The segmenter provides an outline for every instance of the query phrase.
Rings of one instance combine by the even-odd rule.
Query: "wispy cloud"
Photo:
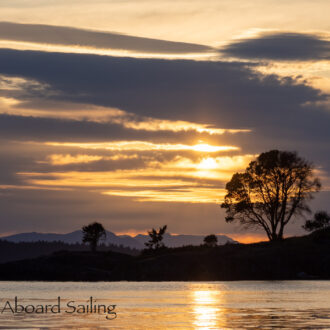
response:
[[[224,187],[226,180],[229,180],[233,171],[242,169],[253,159],[254,155],[234,156],[220,156],[214,157],[210,156],[204,157],[199,156],[196,160],[178,155],[170,161],[158,160],[151,157],[142,167],[131,169],[119,169],[112,171],[100,171],[90,168],[89,172],[62,170],[58,172],[47,171],[43,172],[19,172],[18,174],[24,181],[27,186],[58,188],[76,188],[93,190],[108,195],[129,197],[139,201],[152,201],[198,203],[208,203],[219,202],[224,196]],[[75,156],[67,155],[50,155],[48,159],[52,165],[66,165],[71,163],[96,162],[103,157],[79,154]],[[107,160],[111,160],[111,156],[103,158]],[[127,156],[127,161],[131,160]]]
[[[211,153],[215,152],[228,151],[239,150],[239,147],[233,146],[215,146],[207,144],[186,145],[182,144],[158,144],[150,142],[140,141],[117,141],[115,142],[91,143],[50,142],[47,142],[44,144],[52,146],[71,147],[77,147],[79,148],[97,150],[95,149],[126,151],[130,150],[137,151],[149,151],[153,150],[170,151],[191,151]]]

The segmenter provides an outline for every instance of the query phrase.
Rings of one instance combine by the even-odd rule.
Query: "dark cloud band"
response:
[[[181,42],[176,42],[147,38],[125,35],[117,33],[103,32],[74,28],[70,27],[54,26],[35,24],[23,24],[7,22],[0,22],[0,39],[12,41],[25,42],[71,46],[90,47],[100,49],[122,50],[145,53],[164,54],[178,54],[201,53],[215,51],[211,47],[197,44]]]
[[[227,46],[220,50],[222,54],[238,58],[255,59],[279,60],[296,61],[330,60],[330,44],[329,40],[324,39],[317,35],[297,33],[278,33],[270,34],[268,33],[254,38],[246,39],[242,39],[236,42],[231,43]]]

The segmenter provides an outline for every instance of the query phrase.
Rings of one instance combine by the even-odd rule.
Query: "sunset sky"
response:
[[[225,184],[235,172],[242,171],[259,153],[273,149],[297,151],[299,155],[313,162],[323,186],[312,203],[313,210],[330,210],[330,38],[330,1],[216,0],[134,0],[1,0],[0,5],[0,232],[1,236],[22,232],[70,232],[92,221],[101,222],[107,229],[116,233],[144,233],[151,228],[167,224],[170,233],[206,235],[212,233],[224,234],[245,242],[265,238],[262,232],[240,230],[236,225],[224,223],[224,212],[219,206],[225,194]],[[301,221],[288,226],[287,235],[302,235]]]

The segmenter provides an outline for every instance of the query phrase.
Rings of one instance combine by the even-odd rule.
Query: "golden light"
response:
[[[110,142],[88,143],[47,142],[46,141],[45,145],[58,147],[76,147],[86,149],[91,149],[95,150],[97,149],[127,151],[131,150],[140,151],[160,150],[169,151],[191,150],[191,151],[212,153],[214,152],[239,150],[239,148],[235,146],[214,146],[207,144],[188,145],[180,144],[158,144],[150,142],[140,141],[119,141],[117,142]]]
[[[3,106],[9,107],[18,105],[20,102],[13,98],[5,97],[0,97],[0,104]],[[1,87],[1,83],[0,86],[1,90],[2,89]]]
[[[98,48],[90,46],[71,45],[51,44],[47,44],[40,42],[17,41],[5,40],[0,40],[0,48],[10,48],[20,50],[28,50],[48,52],[52,52],[84,54],[93,54],[107,56],[122,57],[145,58],[175,59],[184,59],[207,60],[217,55],[217,53],[213,51],[202,53],[194,52],[196,53],[186,53],[176,54],[175,52],[171,53],[153,53],[140,51],[128,50],[122,49],[122,50],[107,48]]]
[[[209,290],[200,290],[192,291],[192,300],[194,305],[193,307],[194,321],[195,329],[218,329],[220,324],[223,322],[223,314],[222,310],[220,306],[222,297],[220,291],[218,291],[207,289]]]
[[[48,159],[51,165],[64,165],[73,164],[86,163],[98,161],[102,159],[102,156],[98,156],[86,155],[81,154],[73,156],[69,154],[61,155],[63,154],[55,154],[48,156]]]
[[[197,166],[198,169],[209,170],[215,169],[219,166],[218,165],[215,159],[210,157],[202,160]]]
[[[119,169],[115,167],[111,170],[112,163],[107,171],[100,171],[97,166],[93,172],[83,170],[77,166],[63,171],[33,172],[20,172],[16,173],[25,181],[26,186],[54,189],[72,189],[83,188],[106,195],[132,198],[134,201],[151,202],[219,203],[225,195],[224,183],[231,179],[233,172],[238,171],[245,167],[253,157],[252,155],[204,157],[203,152],[197,151],[202,155],[184,156],[177,155],[174,159],[165,160],[156,160],[152,157],[146,156],[143,168]],[[110,148],[125,148],[119,152],[100,155],[91,154],[87,152],[75,154],[65,153],[53,153],[36,163],[61,166],[76,164],[92,163],[100,160],[104,162],[122,160],[128,161],[139,158],[139,149],[146,150],[151,146],[151,150],[169,150],[166,148],[189,147],[185,145],[159,145],[146,142],[142,144],[133,142],[126,142],[110,143]],[[109,148],[109,143],[77,143],[76,146],[94,149]],[[72,145],[72,143],[65,143],[65,146]]]
[[[211,188],[188,188],[184,187],[177,191],[168,192],[164,188],[162,191],[160,187],[153,190],[143,190],[143,188],[137,191],[119,190],[114,190],[103,192],[104,195],[120,196],[125,197],[132,197],[135,201],[144,202],[173,202],[177,203],[181,202],[188,203],[219,203],[224,197],[226,193],[224,189],[220,189],[216,190]]]
[[[230,150],[237,150],[238,148],[230,146],[213,146],[206,144],[198,144],[194,146],[191,149],[195,151],[204,152],[214,152]]]

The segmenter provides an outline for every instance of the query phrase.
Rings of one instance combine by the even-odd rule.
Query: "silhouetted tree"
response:
[[[306,212],[311,212],[306,202],[311,199],[313,194],[320,190],[321,185],[319,179],[314,177],[312,164],[301,158],[294,152],[271,150],[271,151],[260,154],[255,161],[252,161],[246,169],[244,173],[237,173],[233,175],[231,181],[226,184],[227,194],[221,207],[226,209],[226,222],[232,222],[237,221],[242,225],[246,227],[258,227],[263,228],[270,240],[279,240],[283,238],[284,228],[294,216],[301,215]]]
[[[330,227],[330,216],[327,212],[323,211],[320,211],[314,214],[314,218],[311,220],[307,220],[303,226],[302,227],[307,231],[312,231],[325,228]]]
[[[153,228],[151,231],[148,231],[149,237],[150,235],[150,239],[149,241],[145,243],[145,246],[152,250],[157,250],[164,247],[164,243],[162,242],[163,238],[164,235],[167,228],[166,224],[165,226],[161,227],[160,227],[158,231]]]
[[[106,232],[102,224],[95,222],[86,226],[83,226],[82,230],[83,232],[83,240],[82,238],[83,243],[89,243],[92,251],[95,252],[98,243],[101,238],[105,238],[106,236]]]
[[[216,235],[212,234],[207,236],[204,238],[204,244],[207,246],[211,247],[215,247],[217,244],[218,239],[217,239]]]

